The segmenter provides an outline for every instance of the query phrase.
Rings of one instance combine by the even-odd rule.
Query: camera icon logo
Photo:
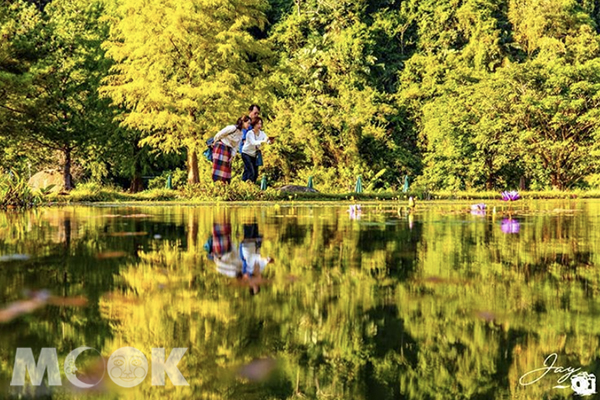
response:
[[[571,377],[571,387],[575,394],[582,396],[589,396],[596,393],[596,378],[594,374],[589,374],[586,372],[582,372],[578,374]]]

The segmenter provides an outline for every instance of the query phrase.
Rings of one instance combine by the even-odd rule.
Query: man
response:
[[[260,106],[259,106],[255,104],[251,104],[248,110],[248,115],[252,121],[256,117],[260,116]],[[253,129],[252,125],[250,125],[248,129],[242,130],[242,138],[240,142],[239,149],[239,153],[241,154],[242,153],[242,149],[246,139],[246,134],[248,131]]]
[[[249,107],[249,114],[248,116],[252,119],[256,118],[256,117],[260,116],[260,110],[261,112],[260,106],[253,104]]]
[[[259,293],[261,284],[269,282],[262,278],[262,273],[268,264],[275,261],[269,257],[262,257],[260,253],[260,249],[262,241],[262,237],[259,233],[257,223],[243,224],[244,238],[239,247],[239,257],[242,263],[242,274],[237,276],[243,283],[247,283],[249,287],[251,295],[255,295]]]

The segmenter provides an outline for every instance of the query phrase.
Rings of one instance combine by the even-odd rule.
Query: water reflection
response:
[[[0,215],[0,317],[0,391],[13,395],[51,394],[58,398],[158,398],[221,399],[308,398],[369,399],[566,398],[574,392],[554,390],[555,379],[545,379],[526,387],[519,384],[520,376],[540,366],[550,353],[557,353],[560,364],[598,374],[600,270],[600,201],[529,202],[521,201],[512,205],[496,204],[497,212],[473,218],[469,204],[446,203],[421,204],[408,214],[395,206],[362,205],[360,219],[349,219],[348,206],[226,207],[66,207]],[[9,387],[16,347],[31,347],[37,357],[42,347],[56,347],[61,365],[68,353],[81,345],[97,349],[106,361],[119,347],[134,346],[150,360],[152,347],[189,348],[179,367],[190,387],[152,386],[149,376],[138,386],[124,391],[107,381],[93,393],[73,392],[63,374],[63,387]],[[81,370],[97,371],[97,363]]]
[[[257,223],[243,224],[243,238],[239,245],[234,244],[231,236],[232,228],[229,222],[213,223],[212,236],[203,247],[208,250],[208,258],[213,261],[216,265],[218,272],[230,278],[236,278],[239,284],[248,286],[252,295],[258,294],[262,285],[269,282],[263,278],[263,272],[266,266],[274,261],[271,257],[263,257],[260,251],[262,240]]]
[[[501,223],[501,229],[503,233],[508,234],[515,234],[520,232],[520,223],[519,221],[515,219],[507,218],[508,219],[503,219]]]

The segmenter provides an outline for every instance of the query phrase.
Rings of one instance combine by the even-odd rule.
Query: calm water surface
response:
[[[488,213],[471,212],[469,203],[421,203],[411,215],[396,204],[362,205],[362,212],[348,212],[348,206],[314,205],[223,206],[71,207],[42,209],[23,213],[0,213],[0,398],[21,397],[52,398],[297,399],[560,399],[573,397],[571,376],[554,369],[521,376],[542,367],[547,356],[556,353],[555,367],[569,367],[600,376],[600,201],[566,200],[562,201],[523,201],[512,204],[488,203]],[[150,361],[152,348],[188,348],[178,366],[190,386],[151,386],[151,371],[142,383],[128,390],[112,383],[104,366],[115,349],[128,346],[140,349]],[[57,348],[63,386],[40,386],[10,387],[17,347],[32,347],[36,360],[43,347]],[[77,359],[77,375],[82,381],[101,382],[88,391],[73,387],[65,377],[62,365],[68,353],[81,345],[97,349],[102,358],[87,351]]]

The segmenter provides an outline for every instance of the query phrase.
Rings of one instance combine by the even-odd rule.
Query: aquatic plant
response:
[[[356,219],[360,219],[362,212],[361,205],[350,205],[348,210],[350,219],[354,220]]]
[[[504,201],[515,201],[521,198],[519,194],[518,191],[505,191],[501,193],[503,202]]]
[[[506,218],[508,219],[503,219],[501,223],[501,229],[503,233],[508,234],[515,234],[520,232],[520,224],[518,220],[514,219]]]

